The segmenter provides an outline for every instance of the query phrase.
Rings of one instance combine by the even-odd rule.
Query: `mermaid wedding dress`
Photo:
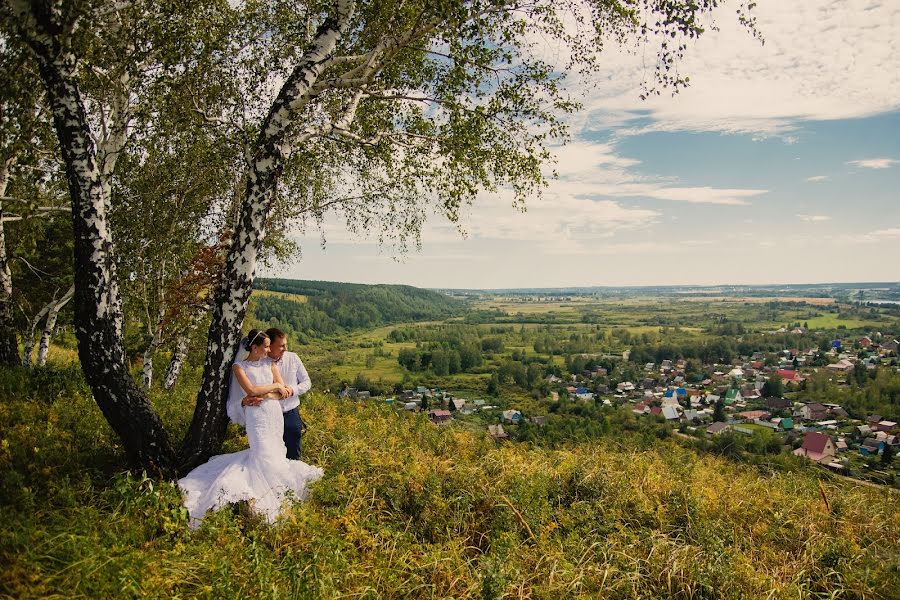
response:
[[[206,463],[196,468],[177,482],[184,495],[184,504],[189,512],[192,526],[197,527],[207,511],[240,501],[248,501],[252,510],[263,515],[270,522],[275,522],[289,498],[304,499],[307,493],[307,484],[320,478],[324,474],[321,469],[297,460],[287,460],[283,437],[284,422],[280,404],[277,400],[265,400],[257,406],[241,406],[241,399],[246,395],[233,374],[228,404],[228,415],[232,420],[245,425],[249,442],[249,449],[230,454],[214,456]],[[270,360],[264,360],[238,362],[253,385],[272,383],[273,379]]]

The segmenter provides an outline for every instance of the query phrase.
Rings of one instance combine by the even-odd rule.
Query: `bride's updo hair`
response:
[[[256,329],[251,329],[244,341],[244,349],[249,352],[253,346],[257,346],[263,344],[265,339],[269,339],[264,331]]]

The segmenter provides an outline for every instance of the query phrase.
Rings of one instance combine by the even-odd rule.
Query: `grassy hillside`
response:
[[[306,457],[326,470],[308,502],[295,505],[283,522],[273,528],[238,512],[219,511],[195,531],[188,529],[175,487],[120,473],[122,453],[76,371],[47,369],[30,376],[20,371],[0,371],[0,564],[0,595],[16,597],[58,596],[365,597],[472,597],[745,598],[893,598],[900,583],[899,503],[887,490],[821,480],[812,471],[772,472],[710,456],[700,456],[669,441],[644,446],[635,438],[552,451],[518,444],[496,445],[480,433],[430,425],[422,415],[400,414],[381,404],[351,403],[313,394],[302,407],[311,428],[303,443]],[[173,394],[154,393],[153,400],[175,432],[183,431],[192,411],[191,393],[198,374],[192,372]],[[244,448],[246,441],[232,427],[225,450]]]

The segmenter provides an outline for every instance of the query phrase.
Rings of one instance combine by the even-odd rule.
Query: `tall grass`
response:
[[[77,374],[48,371],[33,376],[20,371],[0,371],[0,565],[0,595],[15,597],[59,596],[72,597],[383,597],[826,598],[892,598],[900,586],[900,513],[896,496],[888,491],[842,483],[821,483],[812,470],[762,475],[753,468],[662,441],[650,447],[629,438],[553,451],[524,445],[496,445],[484,435],[452,426],[435,428],[421,415],[399,414],[380,404],[350,403],[312,393],[303,404],[304,417],[312,425],[304,439],[305,459],[326,469],[308,501],[297,504],[273,527],[239,509],[210,514],[198,530],[189,530],[176,487],[122,472],[123,453]],[[154,391],[153,400],[175,431],[183,431],[192,411],[192,387],[187,383],[172,394]],[[246,445],[238,430],[231,429],[226,450]]]

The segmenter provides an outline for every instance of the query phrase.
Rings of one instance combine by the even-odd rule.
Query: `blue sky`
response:
[[[317,232],[298,237],[304,249],[302,261],[265,272],[273,276],[373,283],[404,283],[425,287],[483,288],[594,285],[743,284],[900,280],[900,35],[900,1],[760,0],[757,13],[766,44],[760,45],[731,21],[728,7],[716,19],[719,31],[709,31],[691,50],[681,66],[691,76],[692,86],[677,96],[637,100],[646,68],[642,52],[611,51],[603,70],[586,80],[571,79],[568,86],[581,97],[586,108],[571,118],[572,142],[556,150],[560,176],[541,198],[531,201],[525,214],[512,210],[507,192],[482,196],[461,219],[465,238],[452,225],[433,217],[423,232],[423,251],[399,258],[369,240],[349,236],[338,220],[326,220],[327,247],[320,248]]]

